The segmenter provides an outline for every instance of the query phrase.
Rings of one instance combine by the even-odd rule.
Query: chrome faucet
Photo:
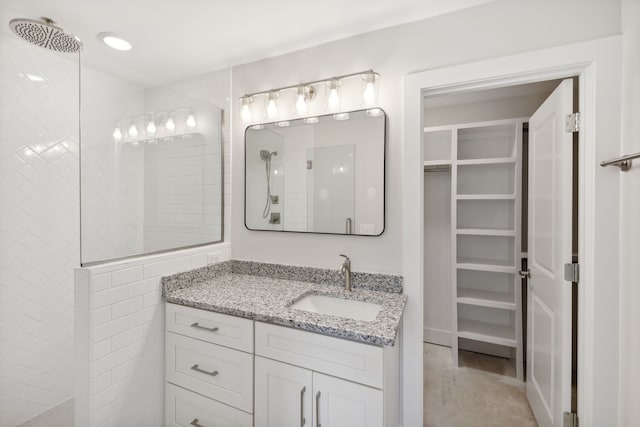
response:
[[[340,256],[345,258],[345,261],[341,264],[340,269],[340,273],[344,275],[345,285],[345,290],[350,291],[351,291],[351,263],[350,259],[347,255],[341,254],[340,255]]]

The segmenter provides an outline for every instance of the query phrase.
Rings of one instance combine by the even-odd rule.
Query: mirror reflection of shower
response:
[[[266,181],[266,199],[265,206],[263,212],[263,218],[267,218],[270,212],[272,203],[271,184],[271,160],[273,155],[278,155],[277,151],[270,152],[267,150],[260,150],[260,156],[261,160],[265,161]]]

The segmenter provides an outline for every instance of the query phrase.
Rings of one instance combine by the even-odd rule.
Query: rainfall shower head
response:
[[[277,155],[277,151],[270,152],[267,150],[261,150],[260,152],[260,156],[261,160],[266,161],[270,161],[272,156],[275,155]]]
[[[81,41],[74,35],[67,33],[61,28],[56,26],[54,21],[48,18],[44,17],[39,20],[18,18],[19,19],[12,19],[9,23],[11,30],[19,37],[31,43],[49,50],[60,52],[71,53],[78,52],[83,46]]]

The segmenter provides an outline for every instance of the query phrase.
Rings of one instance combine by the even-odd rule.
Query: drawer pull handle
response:
[[[320,399],[321,393],[319,390],[316,395],[316,427],[321,427],[320,420],[320,412],[319,408],[320,404]]]
[[[219,329],[220,328],[216,327],[210,328],[199,325],[198,321],[190,325],[192,327],[201,329],[216,333]]]
[[[200,424],[198,419],[196,417],[190,424],[195,427],[205,427],[201,424]]]
[[[304,394],[306,390],[306,386],[301,389],[300,396],[300,426],[302,427],[304,426],[306,421],[304,417]]]
[[[207,371],[200,368],[198,364],[194,364],[190,369],[213,377],[217,376],[219,372],[217,370],[212,372]]]

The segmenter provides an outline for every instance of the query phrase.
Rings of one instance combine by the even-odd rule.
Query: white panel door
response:
[[[529,280],[527,350],[527,396],[537,421],[540,427],[562,427],[563,411],[570,411],[571,397],[571,284],[564,281],[564,263],[572,262],[572,201],[573,135],[565,131],[564,117],[573,112],[573,80],[567,79],[562,82],[531,118],[529,126],[529,164],[528,259],[531,276]]]
[[[381,390],[313,372],[314,427],[383,427],[383,394]]]
[[[255,361],[255,427],[303,427],[312,425],[312,371],[282,363],[256,356]]]

